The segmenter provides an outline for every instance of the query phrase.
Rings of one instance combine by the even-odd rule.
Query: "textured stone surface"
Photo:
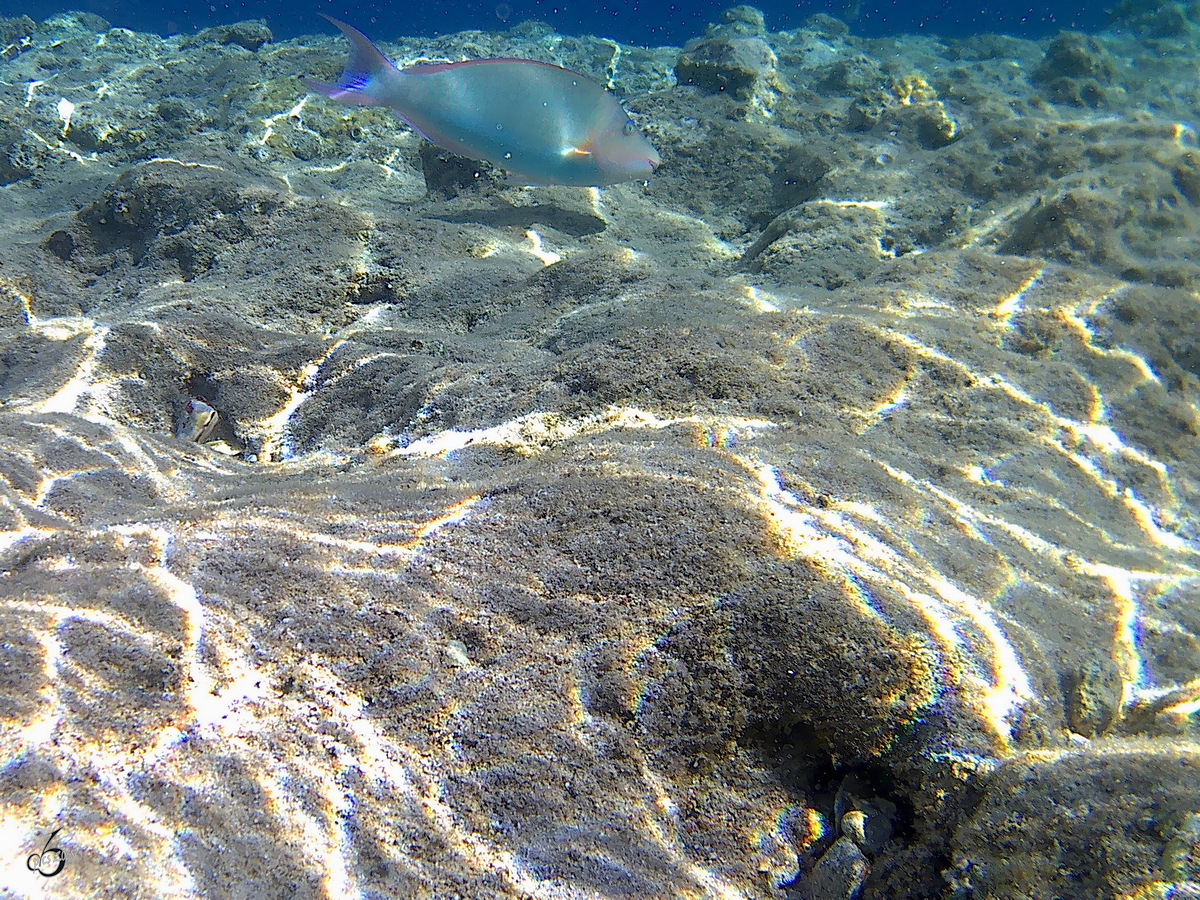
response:
[[[344,51],[332,38],[263,43],[161,40],[72,14],[39,25],[3,59],[0,221],[0,823],[16,857],[39,850],[56,827],[66,866],[51,881],[17,866],[12,895],[702,898],[1155,896],[1194,890],[1199,642],[1195,193],[1194,83],[1165,73],[1195,56],[1186,42],[1105,33],[1078,45],[1094,56],[1157,61],[1104,74],[1106,118],[1068,100],[1054,106],[1026,73],[1069,52],[1010,39],[862,41],[827,23],[776,35],[744,7],[713,28],[709,40],[760,42],[774,56],[773,74],[740,97],[673,83],[676,48],[639,50],[535,27],[384,46],[398,58],[524,55],[571,65],[619,88],[665,160],[652,181],[597,190],[511,188],[497,173],[429,151],[386,110],[341,108],[304,96],[297,76],[332,77]],[[204,444],[174,437],[191,400],[219,415]]]

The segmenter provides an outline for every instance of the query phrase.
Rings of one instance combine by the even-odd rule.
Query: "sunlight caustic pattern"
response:
[[[374,583],[419,565],[423,543],[469,519],[481,498],[469,495],[427,515],[411,515],[373,523],[376,539],[338,535],[350,521],[327,519],[317,526],[266,512],[182,528],[179,523],[124,525],[92,531],[89,539],[114,540],[130,554],[124,577],[177,614],[173,628],[148,630],[137,614],[107,609],[103,600],[57,606],[5,597],[0,614],[18,617],[41,648],[43,677],[34,715],[6,734],[0,770],[9,773],[37,764],[81,769],[91,786],[82,804],[78,788],[49,793],[32,809],[0,814],[0,830],[24,847],[46,821],[66,822],[64,841],[81,886],[80,858],[101,860],[121,851],[136,867],[137,877],[164,897],[194,897],[213,888],[189,829],[178,822],[195,815],[169,798],[179,792],[198,799],[231,790],[258,798],[250,806],[202,815],[231,815],[231,826],[281,835],[305,848],[303,867],[290,876],[314,880],[326,896],[359,897],[365,805],[383,802],[416,829],[441,842],[463,871],[498,880],[513,894],[547,899],[601,895],[541,877],[519,855],[470,828],[444,793],[456,769],[441,742],[425,748],[397,738],[370,712],[367,700],[336,675],[337,664],[308,638],[280,645],[291,658],[286,676],[260,656],[261,629],[303,629],[302,620],[232,612],[220,598],[179,574],[186,549],[253,539],[308,547],[302,567],[324,575]],[[117,686],[69,635],[83,623],[122,637],[126,653],[150,655],[163,648],[179,676],[164,683],[165,716],[133,741],[82,727],[79,703],[83,697],[105,698]],[[642,825],[693,888],[683,896],[737,900],[743,893],[683,855],[656,823],[672,802],[647,769],[646,812]],[[38,556],[38,570],[67,578],[92,574],[95,565],[47,548]],[[419,859],[402,851],[388,851],[397,878],[437,878]],[[147,461],[119,444],[105,459],[134,473]],[[328,738],[311,746],[291,735],[293,721],[319,725]],[[579,699],[562,727],[583,737],[592,726]],[[129,695],[108,702],[112,723],[119,729]],[[52,490],[44,485],[33,493],[27,515],[46,503]],[[446,724],[457,713],[453,702],[429,721]],[[460,666],[474,666],[461,649],[448,655]],[[124,852],[112,844],[132,832],[137,835]],[[70,472],[46,477],[56,485],[78,476]],[[99,828],[89,825],[89,815],[113,824]]]
[[[290,876],[317,896],[358,897],[379,886],[418,897],[448,871],[512,897],[603,897],[605,878],[629,885],[667,871],[680,897],[737,899],[751,894],[727,869],[689,844],[688,791],[631,751],[620,793],[602,796],[592,829],[569,807],[554,828],[504,806],[514,782],[518,807],[555,784],[532,746],[545,742],[580,774],[587,759],[612,757],[611,723],[591,709],[585,652],[489,605],[487,590],[544,600],[558,571],[539,569],[545,546],[517,543],[497,583],[459,568],[458,555],[501,529],[507,486],[493,472],[573,454],[613,479],[653,480],[669,494],[687,484],[735,497],[762,532],[754,535],[782,559],[807,562],[860,619],[912,635],[922,663],[916,715],[957,694],[986,727],[995,753],[1016,752],[1020,722],[1045,699],[1044,663],[1027,641],[1030,594],[1052,627],[1084,627],[1119,667],[1118,717],[1185,722],[1200,710],[1195,676],[1178,683],[1158,677],[1142,643],[1172,591],[1200,581],[1179,475],[1117,426],[1119,405],[1164,383],[1144,356],[1096,337],[1093,323],[1119,287],[1067,303],[1046,301],[1051,276],[1031,265],[1003,295],[962,299],[900,288],[869,306],[833,301],[821,310],[747,284],[729,293],[729,306],[769,320],[798,367],[818,357],[823,330],[847,323],[898,359],[894,377],[871,371],[869,400],[785,416],[621,402],[575,414],[537,410],[475,427],[413,435],[383,430],[361,448],[303,456],[292,443],[292,428],[315,397],[338,382],[320,377],[329,360],[383,322],[382,306],[327,334],[284,381],[278,409],[238,424],[257,465],[143,433],[111,421],[122,381],[101,374],[112,330],[87,319],[36,319],[19,285],[1,285],[43,339],[74,343],[69,375],[28,407],[24,445],[12,444],[4,481],[0,611],[33,688],[4,726],[0,771],[36,781],[41,768],[55,772],[58,786],[0,810],[0,832],[28,845],[46,821],[65,822],[69,850],[90,863],[72,875],[82,885],[116,854],[161,896],[191,897],[224,890],[213,855],[232,855],[248,883],[268,886]],[[749,796],[743,816],[726,828],[765,883],[784,885],[833,826],[777,784]],[[680,608],[650,626],[636,623],[654,604],[631,597],[621,666],[636,721],[653,681],[647,672]],[[1025,332],[1055,335],[1054,351],[1078,356],[1095,378],[1072,382],[1074,405],[1032,383],[1005,342],[1033,341]],[[135,524],[109,513],[96,483],[144,498]],[[536,230],[502,251],[560,262]],[[382,343],[351,364],[350,373],[401,353]],[[965,451],[941,435],[970,426],[985,436]],[[854,437],[833,459],[823,449],[833,428]],[[356,483],[329,470],[354,458],[363,463]],[[984,348],[936,327],[960,320]],[[564,858],[594,874],[592,882],[563,877]],[[453,384],[448,376],[429,382],[427,407]],[[720,537],[728,521],[678,524]],[[644,448],[660,448],[667,462],[644,469]],[[992,763],[964,752],[958,762],[981,770]],[[813,363],[806,383],[819,388],[823,372]],[[586,514],[624,524],[600,505]],[[712,477],[682,476],[683,460]],[[579,590],[581,610],[599,602]],[[1010,421],[1020,440],[1000,439]]]

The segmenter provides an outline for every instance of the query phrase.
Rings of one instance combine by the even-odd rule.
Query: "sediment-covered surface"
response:
[[[88,16],[0,22],[0,686],[0,832],[14,859],[40,852],[53,831],[65,865],[52,877],[10,865],[2,896],[552,898],[1143,898],[1200,895],[1200,620],[1197,411],[1200,358],[1196,22],[1165,5],[1155,17],[1120,10],[1112,31],[1029,43],[1008,38],[857,40],[832,18],[776,35],[743,6],[687,48],[641,49],[551,34],[537,26],[383,45],[399,61],[516,55],[567,64],[614,86],[664,159],[652,181],[597,190],[510,187],[501,174],[428,147],[385,110],[343,108],[307,95],[298,76],[333,77],[343,60],[339,38],[278,42],[254,22],[171,40],[119,30]]]

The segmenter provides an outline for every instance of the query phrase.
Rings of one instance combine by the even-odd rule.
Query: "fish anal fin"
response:
[[[344,103],[365,106],[378,105],[378,101],[361,90],[361,86],[347,85],[339,83],[326,83],[307,78],[301,79],[308,88],[314,92]]]

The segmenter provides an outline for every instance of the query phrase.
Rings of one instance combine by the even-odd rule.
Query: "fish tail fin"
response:
[[[349,58],[344,70],[335,83],[328,83],[307,79],[303,80],[311,90],[344,103],[369,106],[384,103],[379,95],[382,79],[390,72],[398,72],[396,68],[365,35],[353,27],[323,14],[324,18],[340,29],[350,42]]]

